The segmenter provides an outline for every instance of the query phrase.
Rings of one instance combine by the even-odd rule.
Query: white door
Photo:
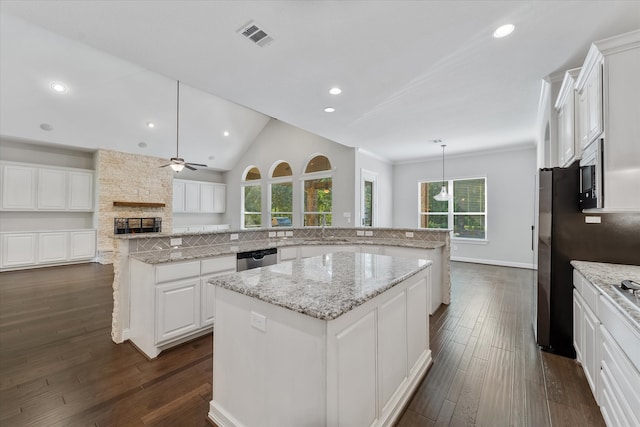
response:
[[[206,183],[202,183],[200,186],[200,212],[209,213],[215,212],[215,206],[214,208],[215,200],[215,188],[214,184]]]
[[[93,174],[89,172],[83,172],[73,171],[68,174],[69,180],[68,192],[69,196],[69,203],[68,208],[71,210],[82,210],[89,211],[93,210]]]
[[[185,212],[200,212],[200,184],[197,182],[185,182]]]
[[[376,226],[378,222],[377,215],[377,174],[363,169],[361,171],[361,217],[360,226],[368,227],[372,227]]]
[[[18,234],[4,234],[2,237],[2,267],[13,267],[31,265],[36,264],[36,259],[37,235],[34,233],[22,233]]]
[[[52,232],[40,233],[39,237],[38,252],[38,262],[41,263],[62,262],[67,260],[68,256],[68,232],[64,231],[59,232]]]
[[[185,185],[183,181],[174,180],[173,183],[173,209],[172,207],[173,212],[185,212]]]
[[[38,189],[37,194],[38,198],[37,205],[38,209],[47,210],[66,210],[66,173],[64,170],[40,168],[38,171]]]
[[[181,337],[199,328],[200,318],[200,278],[192,278],[192,279],[156,286],[156,344],[176,338]]]
[[[96,243],[96,234],[95,230],[75,231],[70,232],[70,250],[69,259],[73,260],[82,259],[90,259],[95,257]]]

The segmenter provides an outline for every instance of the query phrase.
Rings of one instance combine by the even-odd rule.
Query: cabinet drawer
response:
[[[190,262],[174,263],[156,266],[156,282],[161,283],[170,281],[199,276],[200,274],[200,261],[188,261]]]
[[[280,261],[294,260],[297,259],[298,249],[297,247],[283,247],[278,250],[280,258]]]
[[[599,301],[600,291],[592,284],[587,280],[583,278],[582,283],[582,290],[581,294],[585,302],[596,316],[599,316],[598,301]]]
[[[604,327],[613,339],[626,355],[637,371],[640,371],[640,336],[628,319],[624,318],[622,314],[609,302],[605,296],[600,296],[600,300],[599,305],[601,309],[599,318]]]
[[[216,273],[226,271],[231,271],[235,272],[237,263],[236,256],[223,256],[209,259],[201,260],[201,275]]]

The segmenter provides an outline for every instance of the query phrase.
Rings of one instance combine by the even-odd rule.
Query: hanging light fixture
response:
[[[452,197],[447,191],[447,184],[445,180],[445,172],[444,165],[445,167],[444,158],[444,151],[447,144],[441,144],[442,150],[442,172],[443,176],[442,180],[443,184],[441,190],[441,192],[434,196],[434,199],[438,201],[447,201]],[[439,140],[432,140],[436,143],[440,143],[443,141]]]

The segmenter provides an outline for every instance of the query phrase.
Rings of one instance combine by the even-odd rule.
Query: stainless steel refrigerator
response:
[[[579,210],[578,202],[579,184],[579,166],[577,162],[570,167],[564,168],[541,169],[539,175],[538,275],[537,288],[534,292],[537,297],[534,324],[536,339],[541,348],[567,357],[575,358],[575,350],[573,346],[573,269],[569,261],[576,260],[640,265],[640,213],[588,213],[601,219],[601,224],[586,224],[585,219],[586,214]]]

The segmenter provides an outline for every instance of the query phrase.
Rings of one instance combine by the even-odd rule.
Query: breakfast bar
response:
[[[271,266],[210,278],[209,283],[215,285],[215,306],[216,318],[214,335],[213,398],[210,403],[209,418],[221,427],[258,425],[283,426],[393,425],[413,391],[432,363],[428,327],[430,272],[431,261],[366,253],[334,252],[309,258],[284,262]]]

